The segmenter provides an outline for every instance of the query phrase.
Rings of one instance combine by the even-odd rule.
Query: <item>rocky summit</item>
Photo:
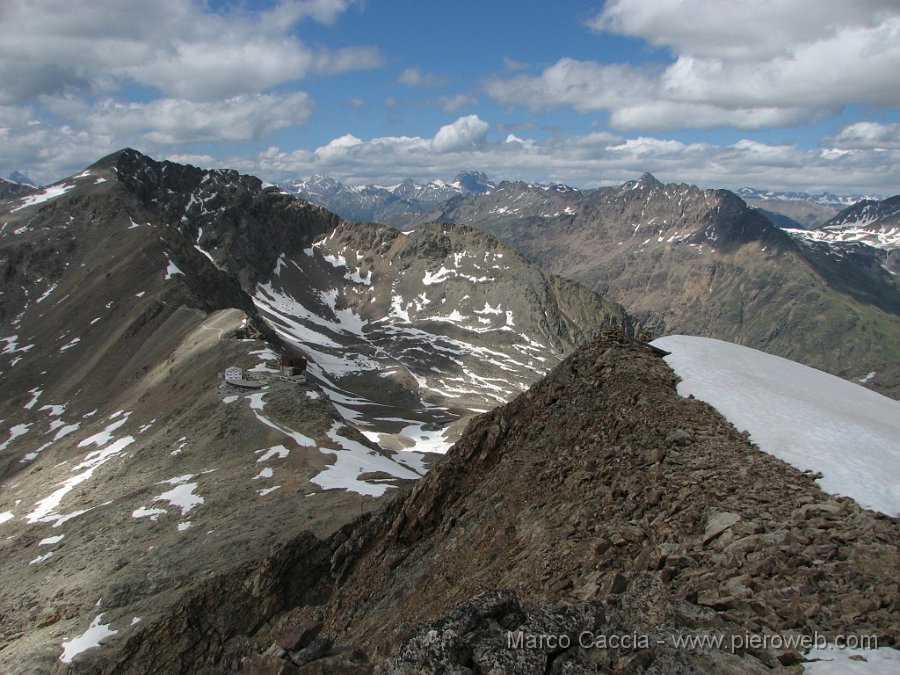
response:
[[[303,538],[326,538],[389,494],[418,479],[463,430],[469,418],[516,396],[588,338],[611,326],[630,334],[636,329],[622,308],[579,286],[544,272],[488,235],[462,226],[434,224],[407,235],[383,226],[358,226],[247,175],[154,161],[132,149],[104,158],[78,175],[0,203],[0,374],[4,388],[0,423],[0,672],[93,671],[108,652],[117,654],[142,627],[173,618],[197,591],[256,566],[266,550]]]
[[[305,534],[277,547],[264,559],[205,581],[166,615],[139,624],[125,639],[97,654],[96,672],[405,673],[769,672],[802,670],[805,650],[785,645],[791,637],[833,641],[842,633],[877,636],[881,646],[893,645],[897,635],[898,521],[821,492],[813,477],[759,451],[707,404],[676,394],[676,377],[663,360],[664,351],[609,332],[573,354],[517,399],[477,418],[443,460],[409,490],[323,539]]]
[[[429,220],[462,223],[492,234],[547,270],[580,283],[619,303],[657,335],[684,333],[719,338],[790,358],[841,376],[888,395],[896,396],[900,338],[897,275],[898,258],[897,197],[879,201],[861,197],[751,190],[703,190],[687,184],[663,184],[649,173],[619,186],[587,190],[522,182],[486,183],[482,190],[428,191],[426,200],[414,189],[345,186],[331,179],[314,178],[285,184],[290,189],[351,219],[384,222],[408,231]],[[468,185],[458,177],[452,185]]]
[[[687,334],[715,337],[783,356],[836,374],[851,370],[853,379],[892,369],[900,360],[900,299],[890,246],[896,225],[858,222],[866,203],[848,208],[848,222],[833,229],[784,231],[734,194],[724,190],[704,190],[685,184],[664,184],[647,174],[620,186],[587,191],[506,182],[485,196],[459,196],[446,203],[439,217],[483,229],[511,245],[550,272],[563,274],[618,302],[656,334]],[[889,200],[880,208],[870,204],[865,217],[889,217]]]

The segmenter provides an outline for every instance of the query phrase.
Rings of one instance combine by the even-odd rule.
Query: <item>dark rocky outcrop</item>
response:
[[[16,199],[36,190],[34,186],[8,180],[0,178],[0,201],[7,200]]]
[[[608,334],[580,349],[518,399],[477,419],[443,461],[407,493],[322,542],[303,541],[303,556],[329,560],[327,574],[320,563],[301,581],[295,568],[278,568],[284,552],[242,577],[221,579],[222,588],[241,589],[239,604],[229,600],[228,616],[249,614],[229,637],[212,628],[223,620],[212,602],[213,585],[193,601],[209,607],[188,628],[199,643],[176,650],[169,635],[187,626],[166,616],[133,637],[129,653],[166,654],[159,667],[177,672],[204,664],[222,671],[268,672],[336,672],[564,672],[764,672],[802,662],[802,654],[791,648],[729,647],[749,635],[802,635],[847,633],[877,636],[884,647],[897,640],[897,520],[863,510],[849,499],[827,496],[813,478],[758,450],[708,405],[676,395],[674,374],[654,350],[642,343]],[[323,659],[301,665],[279,641],[286,632],[314,623]],[[684,636],[721,636],[723,646],[677,647]],[[136,662],[122,656],[107,671],[136,669]],[[257,582],[271,568],[277,578]],[[191,662],[191,649],[206,656]]]

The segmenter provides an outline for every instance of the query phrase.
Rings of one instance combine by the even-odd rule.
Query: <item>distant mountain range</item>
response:
[[[673,336],[650,343],[647,330],[715,335],[806,361],[893,395],[884,362],[899,360],[898,291],[889,266],[894,244],[872,233],[897,221],[893,201],[857,204],[826,228],[828,240],[778,228],[732,193],[658,182],[650,173],[616,187],[585,191],[559,186],[491,182],[481,174],[463,174],[450,182],[379,187],[365,207],[404,215],[409,229],[350,221],[251,176],[157,161],[127,148],[62,181],[0,201],[0,672],[346,672],[754,672],[802,662],[804,654],[792,649],[680,649],[666,640],[703,631],[739,635],[807,630],[833,635],[851,623],[863,635],[896,635],[897,611],[883,596],[896,577],[896,401],[771,355],[698,337]],[[577,635],[587,627],[602,635],[659,633],[645,650],[509,648],[510,635]],[[345,197],[372,195],[316,179],[316,190]]]
[[[451,181],[435,180],[421,184],[409,179],[392,186],[367,185],[349,186],[327,176],[318,174],[305,178],[282,182],[278,185],[292,194],[324,207],[345,218],[360,222],[379,222],[400,227],[412,221],[417,215],[428,213],[435,205],[457,196],[469,194],[485,195],[499,186],[482,172],[469,171],[460,173]],[[746,187],[735,191],[749,205],[759,210],[778,226],[793,228],[814,228],[823,224],[843,209],[861,201],[874,199],[863,195],[841,195],[829,192],[815,193],[762,190]],[[586,193],[593,191],[552,184],[544,185],[530,183],[529,186]]]
[[[822,206],[843,209],[865,199],[875,199],[866,195],[841,195],[830,192],[812,193],[789,191],[780,191],[762,190],[743,186],[734,192],[746,201],[751,200],[780,202],[785,201],[801,201],[808,202]]]
[[[768,191],[745,187],[739,189],[735,192],[749,205],[756,208],[778,226],[788,228],[815,229],[836,215],[842,210],[864,200],[871,200],[876,198],[862,195],[839,195],[828,192],[813,194],[802,192],[788,192]]]
[[[482,172],[462,172],[451,181],[434,180],[422,185],[409,179],[392,186],[367,185],[361,186],[348,186],[327,176],[318,174],[307,178],[283,182],[278,185],[289,193],[328,209],[346,219],[361,222],[376,222],[398,226],[431,210],[434,206],[460,194],[487,194],[497,186]]]

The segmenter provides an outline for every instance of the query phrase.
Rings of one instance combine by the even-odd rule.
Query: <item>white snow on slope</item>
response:
[[[184,276],[184,273],[180,270],[176,264],[169,260],[164,279],[167,280],[172,279],[176,275],[180,275]]]
[[[855,384],[798,363],[749,348],[709,338],[681,336],[671,336],[654,340],[653,345],[672,353],[664,359],[681,378],[677,391],[683,396],[691,395],[712,405],[738,429],[748,431],[760,449],[781,459],[801,470],[819,471],[824,475],[819,484],[826,492],[849,496],[863,506],[894,516],[900,512],[900,403]]]
[[[823,649],[812,649],[803,657],[811,661],[803,664],[804,672],[815,675],[896,675],[900,670],[900,651],[889,647],[881,647],[877,649],[839,649],[830,645]],[[862,661],[850,658],[853,656],[862,657]]]
[[[878,249],[889,250],[900,248],[900,227],[883,227],[861,221],[859,222],[830,226],[815,230],[794,229],[786,228],[783,229],[796,239],[813,241],[855,243],[864,244]]]
[[[408,468],[374,451],[360,443],[337,433],[344,425],[336,422],[327,433],[328,438],[340,447],[340,450],[324,447],[320,448],[321,452],[334,455],[335,462],[310,480],[324,489],[345,489],[365,495],[380,496],[395,486],[385,482],[366,481],[358,479],[361,474],[371,472],[381,472],[394,477],[404,479],[419,479],[420,475]]]
[[[75,183],[59,184],[48,187],[38,193],[29,195],[20,199],[22,205],[12,209],[12,212],[18,211],[30,206],[45,202],[58,197],[75,187]]]
[[[75,656],[89,649],[100,646],[101,641],[106,638],[117,634],[118,631],[109,629],[109,624],[104,625],[99,623],[104,614],[99,614],[92,622],[87,630],[82,634],[62,643],[63,652],[58,660],[64,663],[70,663]]]
[[[22,436],[28,431],[30,424],[19,424],[10,428],[9,430],[10,437],[0,445],[0,451],[4,450],[18,437]]]

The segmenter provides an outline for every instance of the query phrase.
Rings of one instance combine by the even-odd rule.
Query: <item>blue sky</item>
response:
[[[72,0],[12,1],[0,4],[0,176],[19,168],[42,184],[67,176],[120,147],[132,146],[152,156],[209,167],[231,167],[273,181],[321,172],[351,183],[451,177],[463,169],[482,169],[496,179],[521,179],[589,186],[621,183],[649,170],[662,180],[712,187],[829,190],[887,196],[900,192],[900,10],[896,0],[757,0],[749,4],[714,0],[608,0],[604,2],[473,1],[439,2],[324,0],[217,1]]]

